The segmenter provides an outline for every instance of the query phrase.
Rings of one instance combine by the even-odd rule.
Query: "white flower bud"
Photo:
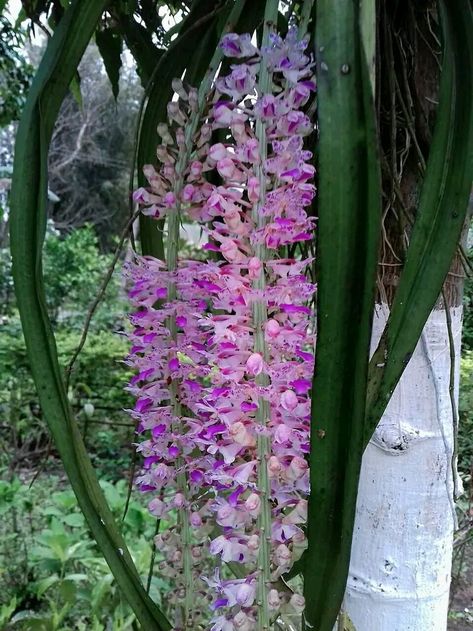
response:
[[[302,614],[304,610],[305,606],[305,600],[303,596],[299,594],[294,593],[291,597],[290,602],[290,604],[298,614]]]
[[[249,607],[253,604],[255,596],[255,585],[251,585],[247,583],[243,583],[238,589],[236,595],[236,599],[237,603],[243,607]]]
[[[278,592],[276,589],[271,589],[268,593],[268,606],[270,610],[275,611],[279,609],[281,602]]]
[[[292,559],[292,554],[290,549],[284,544],[279,544],[274,553],[274,557],[276,565],[285,567],[291,563]]]
[[[247,547],[251,550],[256,552],[259,548],[259,536],[255,534],[249,537],[247,543]]]
[[[148,507],[150,513],[156,517],[162,517],[163,514],[165,509],[165,504],[159,498],[155,498],[149,502]]]
[[[235,630],[240,631],[251,631],[255,627],[250,619],[243,611],[239,611],[233,619],[234,626]]]
[[[248,497],[245,502],[245,507],[248,512],[252,517],[256,517],[259,513],[261,504],[261,500],[259,496],[255,493],[251,493]]]
[[[183,85],[183,83],[181,79],[176,78],[172,80],[172,88],[177,95],[182,99],[186,101],[188,100],[188,94],[185,89]]]

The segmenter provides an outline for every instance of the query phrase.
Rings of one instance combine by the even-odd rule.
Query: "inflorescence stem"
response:
[[[181,196],[184,185],[184,175],[192,154],[193,140],[203,113],[207,96],[223,56],[221,48],[217,47],[212,58],[207,71],[198,91],[197,106],[190,116],[185,132],[185,142],[180,151],[176,167],[176,176],[174,188],[175,204],[175,212],[169,213],[166,257],[167,268],[169,272],[176,272],[178,263],[179,240],[181,217]],[[190,508],[189,485],[182,458],[178,458],[176,462],[178,491],[182,493],[185,499],[184,507],[179,509],[178,516],[181,531],[183,554],[183,569],[185,594],[183,627],[192,625],[191,614],[194,590],[192,570],[193,565],[192,554],[192,544],[190,524]],[[181,418],[181,405],[179,397],[179,383],[175,378],[170,385],[172,411],[174,418]],[[228,31],[238,19],[242,11],[244,4],[243,0],[237,0],[229,16],[224,31]],[[167,324],[171,337],[175,342],[177,338],[177,331],[175,314],[168,318]],[[168,301],[171,302],[177,298],[176,284],[171,280],[168,286]]]
[[[311,17],[313,5],[315,0],[304,0],[302,4],[301,12],[301,16],[299,22],[299,28],[298,30],[300,40],[306,35]]]
[[[270,485],[268,473],[268,460],[271,454],[271,448],[269,439],[264,430],[257,438],[258,478],[257,482],[261,500],[261,508],[258,520],[259,537],[258,572],[258,587],[257,594],[258,610],[257,627],[258,631],[268,631],[270,627],[270,617],[268,599],[269,587],[271,583],[271,518]],[[260,186],[260,195],[252,210],[255,229],[263,228],[265,221],[262,210],[266,200],[266,180],[264,165],[267,155],[267,136],[265,122],[260,118],[256,123],[255,130],[259,145],[259,154],[260,160],[256,170]],[[266,362],[268,358],[264,334],[264,326],[267,319],[267,309],[264,300],[257,300],[253,306],[254,352],[261,354]],[[277,23],[278,9],[278,0],[268,0],[265,11],[262,47],[268,46],[270,35]],[[266,285],[264,262],[268,258],[265,244],[258,244],[255,249],[256,256],[263,264],[259,277],[254,282],[253,287],[262,292]],[[259,94],[266,94],[272,92],[272,75],[262,59],[258,87]],[[269,420],[269,403],[267,399],[260,397],[256,414],[256,421],[264,427]],[[269,381],[267,375],[263,373],[255,379],[260,386],[267,386]]]

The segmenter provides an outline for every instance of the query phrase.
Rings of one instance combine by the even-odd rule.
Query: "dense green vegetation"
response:
[[[52,631],[59,630],[101,631],[107,629],[126,631],[134,628],[135,616],[119,594],[109,569],[90,534],[73,493],[64,478],[51,474],[41,477],[30,486],[30,480],[14,475],[8,480],[0,481],[0,588],[2,595],[0,611],[0,628]],[[155,524],[144,504],[132,498],[123,521],[128,485],[125,479],[113,484],[103,478],[101,484],[115,517],[121,521],[123,531],[138,569],[146,582],[152,551],[149,543],[155,531]],[[153,576],[150,585],[150,593],[158,602],[165,586],[163,580]]]
[[[119,425],[115,428],[113,422],[130,424],[122,410],[130,401],[121,387],[128,375],[120,362],[126,352],[126,345],[120,333],[125,324],[120,275],[116,274],[110,284],[92,322],[87,342],[72,370],[68,397],[87,434],[90,426],[99,429],[104,427],[100,422],[105,422],[111,437],[108,445],[112,447],[118,441],[127,442],[127,428]],[[45,424],[42,418],[29,369],[21,331],[21,326],[11,291],[11,279],[8,254],[4,249],[0,254],[2,267],[0,290],[1,300],[2,335],[0,339],[0,408],[4,421],[0,427],[6,450],[1,456],[4,466],[24,466],[25,461],[31,466],[44,457],[49,440]],[[63,237],[50,228],[46,242],[44,265],[48,288],[48,306],[57,331],[58,349],[63,367],[68,365],[79,343],[87,312],[111,261],[111,255],[100,253],[96,237],[92,228],[86,226]],[[120,439],[114,440],[113,433],[118,432]]]
[[[464,312],[462,334],[462,353],[460,375],[459,418],[459,467],[461,472],[465,477],[470,487],[472,483],[471,476],[473,465],[473,280],[471,276],[466,278],[463,302]],[[469,252],[469,261],[473,261],[473,247]]]
[[[0,127],[18,119],[25,102],[27,90],[33,75],[33,67],[25,58],[22,51],[26,38],[26,33],[24,29],[14,26],[4,15],[0,15]]]
[[[11,290],[12,283],[8,253],[2,249],[0,282],[2,330],[0,338],[0,479],[0,628],[55,630],[78,629],[132,629],[135,616],[120,596],[108,567],[93,541],[49,439],[29,371],[19,320]],[[95,465],[100,474],[102,488],[116,518],[121,521],[124,514],[133,462],[132,448],[133,428],[124,410],[131,402],[123,388],[128,372],[122,362],[127,346],[120,332],[125,326],[125,311],[120,274],[116,272],[92,323],[87,341],[71,373],[69,397]],[[111,261],[111,255],[100,252],[96,235],[89,225],[63,236],[49,227],[43,263],[47,280],[50,313],[55,323],[61,364],[66,367],[78,346],[86,314]],[[122,528],[138,568],[146,581],[152,550],[150,545],[156,525],[140,496],[134,494],[130,500]],[[153,576],[150,589],[157,601],[163,585]]]

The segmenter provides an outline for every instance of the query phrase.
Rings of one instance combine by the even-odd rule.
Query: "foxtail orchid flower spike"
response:
[[[208,241],[203,250],[215,253],[209,261],[178,260],[173,267],[149,257],[138,257],[126,266],[130,299],[136,310],[132,316],[131,349],[127,362],[136,372],[128,388],[137,399],[131,414],[136,421],[143,466],[136,484],[150,496],[150,513],[172,522],[177,511],[187,511],[190,533],[191,565],[196,607],[211,618],[211,631],[263,630],[280,615],[300,615],[304,606],[302,595],[281,588],[280,577],[287,573],[306,547],[304,526],[309,483],[307,459],[309,447],[310,387],[314,366],[314,334],[311,322],[314,287],[304,273],[313,260],[289,256],[301,242],[311,240],[315,226],[308,210],[315,195],[314,172],[305,142],[314,129],[304,110],[315,89],[312,58],[306,53],[307,43],[292,26],[284,39],[273,32],[260,51],[253,46],[250,36],[231,33],[223,38],[220,50],[235,61],[228,74],[215,80],[213,104],[201,116],[202,123],[189,134],[194,98],[185,98],[182,83],[176,84],[179,98],[169,109],[169,125],[161,126],[160,168],[146,166],[149,187],[136,192],[135,199],[146,215],[171,219],[177,208],[192,221],[200,223]],[[183,543],[177,525],[157,536],[158,549],[163,556],[160,569],[176,583],[171,598],[178,612],[185,589]],[[183,136],[193,158],[179,164]],[[232,578],[227,563],[240,564],[245,577]],[[212,130],[224,129],[225,142],[211,144]],[[207,598],[209,589],[213,597],[209,611]],[[175,628],[182,624],[177,613]],[[181,489],[184,478],[189,490]]]

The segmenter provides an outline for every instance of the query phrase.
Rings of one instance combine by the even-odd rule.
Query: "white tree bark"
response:
[[[430,316],[418,345],[392,398],[376,432],[364,455],[360,483],[349,578],[343,607],[358,631],[445,631],[447,622],[453,534],[455,519],[454,513],[452,456],[453,448],[453,427],[449,385],[451,364],[445,310],[435,310]],[[451,309],[452,329],[455,342],[455,394],[457,398],[461,331],[461,307]],[[375,316],[373,342],[375,346],[386,321],[387,308],[379,306]]]

